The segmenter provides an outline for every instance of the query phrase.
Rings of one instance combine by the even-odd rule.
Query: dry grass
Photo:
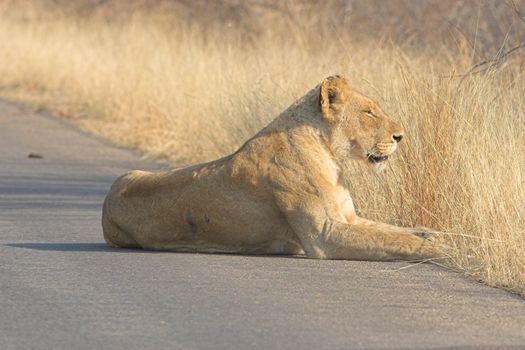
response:
[[[443,236],[454,248],[452,265],[492,285],[523,291],[525,283],[525,98],[524,58],[518,53],[498,67],[463,79],[447,76],[465,72],[482,56],[476,46],[460,35],[430,46],[395,44],[357,35],[350,26],[343,31],[334,25],[319,27],[305,13],[288,6],[291,16],[261,17],[265,30],[261,31],[235,22],[241,29],[231,29],[232,24],[203,26],[189,24],[179,20],[178,12],[139,10],[110,22],[104,10],[82,18],[49,10],[43,11],[35,4],[13,7],[5,3],[0,24],[0,92],[3,96],[30,102],[74,119],[84,127],[108,138],[121,145],[138,148],[151,155],[168,157],[176,165],[213,159],[232,151],[286,107],[329,74],[341,73],[349,77],[355,87],[379,99],[385,109],[405,126],[407,137],[391,167],[380,175],[373,175],[356,165],[347,179],[361,215],[409,226],[429,226],[444,232]]]

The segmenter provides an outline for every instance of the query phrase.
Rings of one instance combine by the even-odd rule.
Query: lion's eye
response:
[[[366,110],[365,112],[368,116],[376,118],[374,117],[376,117],[374,113],[370,110]]]

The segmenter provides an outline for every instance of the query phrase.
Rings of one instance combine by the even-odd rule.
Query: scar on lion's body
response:
[[[192,213],[191,209],[188,208],[185,213],[184,217],[186,222],[187,222],[190,227],[190,231],[195,234],[196,232],[197,234],[197,229],[198,229],[193,217],[193,213]]]

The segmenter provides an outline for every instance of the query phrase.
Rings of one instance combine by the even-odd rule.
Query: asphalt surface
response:
[[[5,349],[320,349],[358,349],[525,348],[525,300],[504,291],[487,287],[460,275],[428,264],[386,263],[342,261],[318,261],[297,257],[267,257],[150,252],[109,248],[103,241],[100,222],[102,201],[113,180],[119,175],[131,169],[159,169],[167,166],[141,159],[137,154],[110,146],[107,142],[80,132],[66,122],[0,101],[0,348]]]

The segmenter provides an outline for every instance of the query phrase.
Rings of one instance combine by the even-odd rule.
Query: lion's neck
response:
[[[322,133],[316,128],[305,127],[300,129],[296,129],[295,132],[289,135],[290,144],[296,153],[302,155],[297,158],[305,168],[311,173],[322,177],[327,181],[334,186],[338,184],[340,175],[340,168],[335,159],[334,155]]]

